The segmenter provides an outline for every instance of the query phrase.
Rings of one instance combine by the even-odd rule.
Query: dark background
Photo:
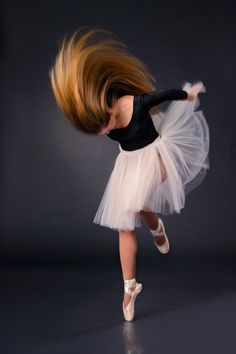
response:
[[[235,59],[233,2],[227,1],[222,2],[198,1],[194,2],[124,1],[114,2],[60,1],[55,2],[41,1],[3,1],[1,21],[2,26],[1,45],[2,108],[1,123],[1,233],[0,245],[1,260],[56,259],[78,260],[99,257],[103,260],[117,256],[118,232],[91,223],[93,219],[118,152],[118,144],[105,136],[87,136],[75,130],[58,110],[50,87],[48,71],[54,61],[59,42],[65,34],[70,34],[79,26],[102,27],[113,32],[130,47],[132,51],[148,65],[160,86],[181,87],[184,81],[202,80],[207,88],[206,94],[200,94],[201,106],[210,127],[210,169],[204,182],[186,198],[186,205],[181,214],[164,217],[173,249],[170,257],[207,254],[225,256],[235,254],[236,243],[235,228],[235,87]],[[150,239],[146,225],[136,230],[140,241],[140,255],[149,259],[156,254],[150,251]]]
[[[127,339],[139,338],[145,350],[134,349],[131,353],[173,353],[173,348],[182,353],[235,353],[236,306],[235,265],[236,246],[235,181],[235,5],[233,1],[81,1],[17,1],[3,0],[1,4],[1,168],[0,270],[1,282],[1,346],[3,354],[66,353],[123,353],[119,336],[123,333],[127,349]],[[137,317],[141,322],[129,332],[123,332],[121,306],[123,288],[118,249],[118,232],[92,223],[119,150],[117,143],[104,136],[87,136],[75,130],[58,109],[49,82],[49,70],[54,61],[58,46],[65,34],[69,35],[80,26],[99,27],[112,31],[141,59],[147,64],[157,80],[157,86],[181,87],[184,81],[194,82],[202,80],[208,92],[200,95],[200,102],[210,128],[210,168],[203,183],[186,198],[186,204],[180,215],[163,216],[171,246],[170,254],[164,256],[157,252],[146,226],[136,229],[139,243],[138,260],[138,280],[143,282],[145,291],[139,301]],[[164,109],[166,102],[159,107]]]

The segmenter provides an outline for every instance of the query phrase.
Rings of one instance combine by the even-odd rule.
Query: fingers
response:
[[[206,87],[204,86],[203,82],[197,82],[193,84],[192,85],[192,86],[185,89],[188,93],[188,100],[191,101],[195,99],[196,99],[196,98],[200,91],[201,92],[206,92]]]
[[[201,83],[197,84],[196,84],[192,86],[190,90],[191,94],[196,95],[198,95],[199,92],[205,92],[205,88],[203,84]]]
[[[206,92],[206,88],[203,83],[204,82],[199,82],[194,84],[193,83],[192,88],[194,88],[199,92]]]

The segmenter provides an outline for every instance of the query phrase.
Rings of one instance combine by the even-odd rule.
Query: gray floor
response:
[[[1,354],[51,354],[124,353],[185,353],[230,354],[236,352],[236,263],[233,259],[225,258],[185,259],[168,261],[164,258],[158,257],[156,262],[148,265],[141,258],[137,271],[137,280],[143,284],[143,290],[136,300],[135,318],[133,322],[124,321],[121,307],[123,287],[119,264],[104,264],[95,259],[93,264],[86,262],[79,264],[47,264],[37,263],[33,265],[7,264],[1,266],[1,310],[0,325]]]

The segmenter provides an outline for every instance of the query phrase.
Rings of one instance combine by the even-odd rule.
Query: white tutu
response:
[[[94,218],[93,222],[115,230],[132,230],[136,227],[142,227],[141,218],[138,212],[142,210],[151,211],[163,214],[179,213],[185,204],[185,196],[202,182],[209,167],[209,129],[202,110],[196,111],[200,103],[199,97],[192,101],[184,100],[172,101],[165,111],[151,115],[154,125],[159,135],[152,143],[140,149],[132,151],[123,150],[119,143],[119,152],[99,206]],[[186,81],[182,88],[187,91],[192,85]]]

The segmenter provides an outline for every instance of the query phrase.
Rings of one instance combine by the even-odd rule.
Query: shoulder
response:
[[[132,117],[134,108],[134,95],[126,95],[121,97],[117,100],[117,101],[114,107],[114,114],[118,121],[119,122],[118,125],[125,128],[130,121]]]
[[[126,95],[117,99],[116,103],[115,104],[112,108],[114,114],[118,116],[118,115],[122,115],[126,113],[126,112],[130,113],[130,112],[133,108],[134,96],[132,95]]]
[[[132,95],[125,95],[121,97],[117,100],[119,104],[119,105],[123,107],[123,106],[128,105],[133,102],[134,96]]]
[[[134,102],[134,95],[125,95],[120,98],[119,106],[119,110],[121,114],[127,114],[128,116],[132,115]]]

